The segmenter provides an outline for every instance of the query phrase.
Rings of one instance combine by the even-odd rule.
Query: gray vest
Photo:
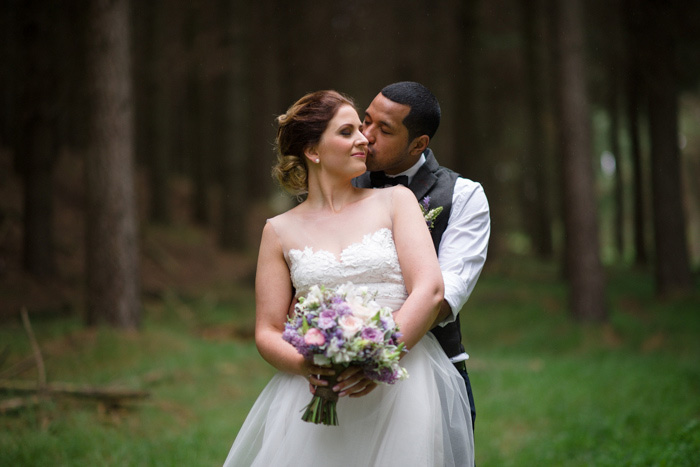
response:
[[[429,209],[442,206],[443,210],[437,218],[431,231],[431,235],[436,252],[437,252],[443,234],[447,226],[451,210],[454,187],[459,174],[447,168],[439,166],[431,150],[427,148],[425,152],[426,161],[413,178],[408,188],[415,194],[418,200],[422,200],[426,196],[430,197]],[[431,331],[438,340],[448,357],[453,357],[465,352],[461,342],[461,329],[458,314],[457,319],[453,322],[443,327],[436,326]],[[365,173],[355,180],[355,184],[359,187],[367,188],[371,187],[369,174]]]

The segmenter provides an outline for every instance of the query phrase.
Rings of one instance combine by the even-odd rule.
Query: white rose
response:
[[[339,319],[338,323],[343,332],[343,335],[347,338],[354,336],[361,329],[363,324],[363,320],[357,317],[350,315],[345,315]]]

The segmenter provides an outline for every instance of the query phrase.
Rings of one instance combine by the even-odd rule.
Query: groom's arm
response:
[[[486,259],[490,234],[490,218],[488,202],[481,184],[460,177],[456,183],[448,225],[441,239],[438,255],[445,288],[445,295],[435,325],[444,325],[454,321],[457,315],[470,296],[479,277]]]

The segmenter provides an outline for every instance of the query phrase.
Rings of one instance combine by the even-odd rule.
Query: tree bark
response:
[[[21,0],[6,0],[0,9],[0,59],[4,65],[0,69],[0,145],[13,148],[17,148],[17,136],[19,132],[19,121],[18,117],[21,106],[19,100],[21,78],[17,72],[20,67],[21,59],[21,46],[27,42],[21,39],[21,26],[20,22],[22,5],[26,3]]]
[[[136,160],[148,168],[149,191],[148,216],[151,222],[168,225],[171,221],[170,190],[170,154],[172,146],[171,120],[173,113],[172,83],[171,54],[167,52],[168,41],[173,39],[168,34],[168,25],[171,18],[168,11],[170,5],[163,1],[134,2],[133,24],[135,30],[133,36],[140,40],[139,47],[135,47],[135,87],[135,145]]]
[[[621,57],[616,56],[613,63],[610,64],[611,68],[609,75],[610,84],[609,84],[608,107],[610,122],[609,139],[610,137],[610,150],[613,155],[615,161],[614,182],[614,226],[613,231],[615,248],[619,259],[623,259],[625,250],[624,237],[624,215],[625,211],[624,194],[623,169],[623,163],[621,155],[620,138],[619,93],[620,85],[618,72],[615,67],[620,63]]]
[[[257,67],[249,67],[248,85],[251,110],[248,115],[250,130],[247,144],[248,152],[245,158],[245,171],[247,175],[245,186],[247,203],[254,203],[267,199],[274,184],[270,169],[275,159],[273,144],[276,131],[275,116],[283,112],[292,102],[282,101],[283,84],[287,79],[280,79],[280,70],[285,64],[277,59],[285,23],[275,11],[280,5],[273,0],[260,0],[259,7],[251,9],[250,24],[273,23],[269,29],[250,28],[249,35],[250,56],[256,57]]]
[[[552,220],[550,199],[551,191],[550,161],[551,157],[549,134],[547,128],[548,65],[546,57],[546,6],[544,0],[521,0],[525,45],[525,61],[527,81],[527,117],[528,121],[527,148],[523,153],[521,173],[522,184],[521,186],[525,227],[530,236],[534,251],[539,258],[548,259],[553,256]]]
[[[566,273],[570,288],[571,312],[576,319],[584,321],[603,321],[607,319],[607,311],[605,303],[605,279],[600,257],[598,224],[594,185],[589,105],[586,84],[586,72],[581,0],[571,0],[566,2],[554,2],[557,54],[555,66],[557,74],[557,107],[562,178],[565,239]]]
[[[641,112],[639,108],[640,104],[639,95],[640,91],[638,71],[630,69],[628,79],[627,120],[630,142],[630,150],[632,174],[632,182],[634,219],[633,223],[634,229],[633,236],[634,240],[635,262],[638,266],[645,266],[648,261],[648,250],[646,240],[646,212],[644,198],[644,184],[643,179],[641,141],[639,122]]]
[[[246,1],[227,6],[225,17],[230,18],[226,25],[227,37],[230,53],[230,69],[227,74],[227,96],[225,108],[225,139],[222,157],[221,190],[222,195],[221,204],[222,209],[219,241],[222,248],[243,250],[246,245],[246,232],[245,225],[247,209],[246,182],[247,175],[245,170],[247,158],[249,154],[249,124],[251,111],[250,104],[250,94],[248,86],[249,40],[249,30],[247,26],[250,20],[249,10]]]
[[[644,112],[645,90],[643,86],[641,68],[641,50],[640,46],[644,32],[640,25],[640,16],[638,0],[626,0],[623,7],[626,12],[626,46],[627,54],[625,86],[626,90],[626,117],[630,142],[630,161],[632,173],[633,224],[633,237],[635,257],[635,265],[640,266],[646,266],[649,257],[646,239],[646,214],[643,169],[642,149],[641,145],[640,120]]]
[[[23,33],[25,52],[22,70],[21,127],[17,150],[17,161],[24,180],[24,231],[23,262],[25,270],[37,276],[51,276],[55,274],[53,239],[53,168],[58,154],[58,71],[56,46],[57,41],[53,7],[35,0],[26,2],[22,5]]]
[[[197,108],[195,126],[193,133],[194,139],[193,155],[192,163],[194,188],[193,193],[193,215],[196,222],[202,225],[208,225],[210,221],[210,184],[214,155],[214,135],[213,128],[216,97],[215,90],[215,80],[208,70],[208,45],[214,45],[206,40],[207,31],[214,27],[212,23],[212,18],[203,2],[195,2],[193,14],[194,20],[192,33],[193,50],[198,59],[191,61],[194,97],[194,104]]]
[[[625,252],[625,230],[624,173],[625,169],[621,152],[620,137],[620,92],[623,88],[622,83],[623,72],[625,68],[626,58],[623,53],[621,31],[624,27],[621,21],[622,7],[621,0],[611,0],[608,4],[605,12],[608,28],[606,50],[607,79],[608,83],[607,104],[610,123],[609,137],[610,151],[613,156],[615,163],[613,197],[614,201],[613,238],[618,259],[623,260]]]
[[[481,75],[479,66],[481,55],[480,37],[478,11],[479,1],[459,2],[456,12],[460,34],[457,44],[457,54],[458,59],[455,65],[455,72],[459,84],[456,88],[455,98],[456,102],[454,108],[456,113],[451,117],[458,122],[453,128],[457,133],[453,138],[454,147],[452,151],[455,155],[455,169],[466,177],[486,184],[486,176],[488,172],[482,157],[482,143],[483,127],[481,97]]]
[[[140,292],[139,263],[133,163],[133,126],[131,64],[128,27],[129,0],[91,0],[89,7],[89,35],[88,56],[92,110],[89,154],[86,163],[87,206],[86,229],[87,324],[105,322],[116,327],[134,329],[140,325]]]
[[[661,295],[689,290],[692,286],[687,244],[685,214],[683,210],[681,168],[678,141],[678,85],[676,65],[674,36],[670,32],[673,26],[672,13],[673,6],[662,2],[646,1],[646,30],[649,38],[647,62],[645,68],[648,72],[649,112],[650,137],[651,141],[652,201],[655,251],[655,270],[657,293]]]

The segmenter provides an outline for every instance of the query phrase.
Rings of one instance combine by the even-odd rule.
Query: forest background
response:
[[[27,308],[31,319],[51,328],[64,321],[89,330],[98,324],[148,335],[149,312],[182,297],[207,297],[237,305],[239,294],[251,293],[259,236],[265,219],[292,206],[295,200],[279,191],[269,174],[274,158],[275,117],[307,91],[332,88],[353,96],[361,112],[384,85],[401,80],[417,80],[432,89],[442,105],[442,123],[431,146],[440,162],[483,184],[491,206],[492,234],[483,282],[497,290],[503,275],[520,277],[519,286],[537,287],[526,280],[542,272],[563,290],[554,307],[577,327],[608,339],[616,334],[619,281],[637,280],[644,301],[660,313],[669,313],[680,303],[691,312],[687,330],[664,333],[664,343],[697,335],[698,279],[700,268],[700,25],[700,3],[691,1],[614,0],[560,1],[553,0],[324,2],[258,2],[157,0],[152,2],[7,0],[0,5],[1,55],[0,88],[0,328],[11,334],[21,328],[20,309]],[[0,370],[23,359],[0,342]],[[226,337],[251,336],[246,318]],[[691,370],[691,395],[700,392],[697,364]],[[688,420],[700,420],[700,409],[694,406]]]

